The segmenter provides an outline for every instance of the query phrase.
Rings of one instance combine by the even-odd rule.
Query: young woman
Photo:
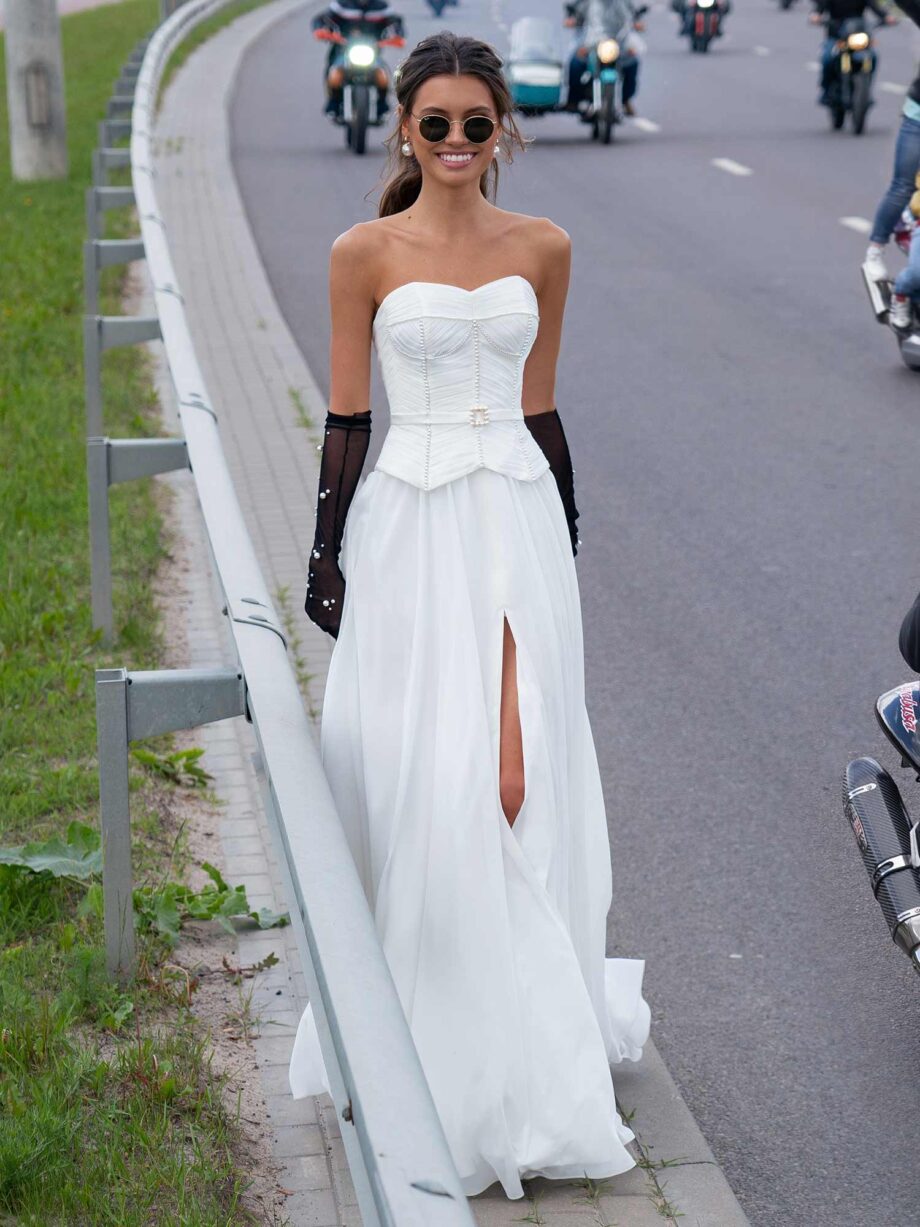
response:
[[[464,1190],[472,1196],[499,1179],[509,1197],[522,1197],[521,1177],[609,1177],[634,1166],[625,1145],[633,1136],[617,1114],[608,1064],[639,1057],[650,1026],[639,960],[605,960],[606,919],[611,899],[610,857],[601,781],[585,704],[582,626],[574,557],[578,543],[570,458],[553,397],[570,259],[569,237],[550,221],[507,212],[494,205],[498,156],[521,144],[497,54],[481,41],[442,33],[423,40],[397,70],[398,121],[391,143],[398,167],[384,187],[377,220],[355,226],[334,243],[331,260],[331,401],[325,432],[305,610],[336,639],[324,697],[320,753]],[[368,445],[370,344],[378,351],[392,418],[377,465],[355,493]],[[301,1022],[290,1064],[295,1097],[329,1090],[310,1008]]]

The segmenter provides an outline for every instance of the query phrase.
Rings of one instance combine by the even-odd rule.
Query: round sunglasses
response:
[[[454,124],[460,124],[466,138],[474,144],[483,144],[491,138],[497,126],[497,121],[486,115],[475,115],[462,120],[450,120],[445,116],[437,114],[427,114],[420,117],[413,114],[412,117],[417,119],[420,135],[429,143],[438,143],[444,141],[448,136]]]

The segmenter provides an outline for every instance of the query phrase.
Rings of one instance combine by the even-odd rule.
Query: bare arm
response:
[[[367,240],[362,226],[356,226],[337,238],[331,250],[329,284],[331,321],[329,409],[334,413],[352,414],[369,409],[372,329],[374,305],[373,272]]]
[[[525,366],[522,393],[522,406],[525,415],[546,411],[555,407],[555,386],[556,370],[561,341],[563,319],[570,277],[571,259],[571,243],[567,232],[547,221],[545,231],[541,238],[541,262],[543,274],[535,288],[538,299],[540,317],[538,333]]]

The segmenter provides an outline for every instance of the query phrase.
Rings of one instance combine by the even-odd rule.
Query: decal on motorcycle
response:
[[[847,816],[859,846],[864,851],[868,851],[868,840],[862,823],[853,806],[847,805]]]
[[[877,789],[877,785],[875,782],[871,782],[854,789],[847,794],[850,800],[854,799],[857,796],[873,790]]]
[[[906,730],[912,733],[917,732],[917,702],[914,696],[914,688],[912,684],[902,688],[899,695],[901,720]]]

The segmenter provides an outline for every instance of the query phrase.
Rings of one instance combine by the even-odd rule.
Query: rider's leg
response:
[[[342,108],[343,92],[341,84],[336,85],[332,83],[337,79],[337,75],[332,71],[339,53],[337,44],[331,44],[328,51],[326,63],[326,78],[327,100],[324,110],[326,114],[335,115],[341,113]]]
[[[887,243],[901,214],[908,203],[914,190],[914,180],[920,165],[920,121],[903,115],[896,144],[893,174],[890,184],[876,212],[869,245],[881,247]]]
[[[639,57],[632,56],[621,66],[622,82],[622,101],[624,110],[629,116],[634,114],[634,108],[631,101],[636,95],[638,88]]]
[[[587,53],[584,48],[576,47],[570,57],[568,67],[568,84],[567,107],[571,109],[575,109],[584,96],[584,87],[581,79],[584,72],[587,60]]]
[[[898,276],[894,282],[890,315],[890,322],[897,327],[909,327],[911,320],[911,303],[920,297],[920,227],[914,231],[911,241],[909,260],[907,265]]]
[[[835,63],[834,59],[836,40],[832,38],[826,38],[823,43],[821,55],[821,93],[820,102],[824,105],[829,105],[831,98],[831,93],[834,82],[834,74]]]

